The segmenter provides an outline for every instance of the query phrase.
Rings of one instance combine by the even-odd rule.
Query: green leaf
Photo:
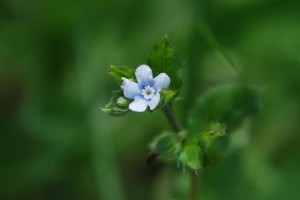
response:
[[[201,144],[206,148],[204,149],[209,149],[217,138],[221,137],[225,135],[225,125],[218,122],[208,122],[203,128],[200,133],[200,135],[199,140]]]
[[[167,74],[171,79],[170,89],[174,91],[179,92],[180,89],[182,84],[182,63],[181,63],[177,54],[175,50],[171,44],[167,35],[165,35],[159,43],[154,46],[152,50],[149,54],[148,56],[147,63],[151,68],[153,72],[154,76],[156,76],[159,74],[163,72]]]
[[[227,133],[237,127],[245,117],[252,113],[257,112],[261,107],[261,103],[259,98],[256,89],[243,84],[227,84],[215,88],[209,91],[200,98],[194,110],[192,111],[188,121],[189,125],[188,131],[192,137],[196,136],[202,133],[205,128],[206,124],[213,121],[216,122],[225,123],[226,127]]]
[[[225,125],[218,122],[207,122],[203,127],[199,135],[198,141],[200,145],[204,155],[203,158],[203,167],[205,168],[209,166],[213,161],[213,158],[218,158],[218,151],[220,155],[226,148],[227,143],[226,142],[227,137],[223,137],[225,134]]]
[[[119,85],[121,85],[123,81],[123,80],[120,78],[125,77],[129,79],[135,80],[135,70],[134,68],[130,68],[125,66],[116,66],[112,65],[108,70],[108,73],[116,80]]]
[[[155,138],[154,139],[150,146],[151,150],[151,153],[149,157],[151,157],[151,155],[157,155],[157,158],[161,160],[166,161],[174,160],[177,158],[179,151],[181,148],[181,141],[182,137],[180,137],[180,134],[178,135],[174,133],[170,132],[165,132]]]
[[[169,89],[163,89],[160,93],[160,102],[157,108],[155,109],[163,107],[164,106],[170,102],[176,95],[176,91]]]
[[[123,116],[131,112],[128,107],[128,105],[132,102],[130,101],[124,97],[121,90],[117,90],[119,91],[114,91],[111,99],[109,103],[103,108],[100,109],[103,111],[103,112],[113,116],[120,117],[118,116]]]
[[[185,145],[182,151],[179,156],[179,160],[184,166],[188,166],[190,168],[194,170],[198,170],[203,168],[202,165],[203,154],[199,145],[194,143],[188,143],[190,144],[185,144]]]

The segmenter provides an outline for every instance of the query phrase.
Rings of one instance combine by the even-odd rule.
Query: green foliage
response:
[[[241,84],[229,84],[225,85],[219,86],[204,94],[199,100],[197,105],[190,115],[188,127],[188,142],[184,146],[178,158],[183,164],[193,169],[202,169],[207,167],[211,163],[216,152],[224,152],[228,141],[226,137],[222,138],[225,134],[225,130],[232,130],[237,127],[246,116],[259,110],[261,104],[259,100],[257,92],[254,88]]]
[[[299,54],[300,34],[300,0],[232,1],[182,1],[178,0],[156,1],[149,0],[135,1],[74,1],[48,0],[41,1],[31,0],[22,1],[12,0],[1,0],[0,5],[0,83],[1,127],[0,142],[1,150],[0,179],[0,199],[11,200],[36,200],[45,199],[68,200],[86,199],[117,200],[186,199],[189,191],[188,176],[179,170],[168,171],[161,167],[144,166],[143,160],[146,154],[145,145],[154,132],[164,129],[166,125],[160,114],[133,115],[126,119],[116,119],[100,114],[96,108],[100,106],[110,97],[112,91],[120,88],[104,73],[112,63],[136,66],[146,56],[145,52],[162,32],[168,32],[185,63],[184,90],[188,96],[182,101],[174,102],[177,113],[184,119],[194,103],[194,96],[206,88],[226,82],[235,82],[237,78],[224,66],[229,65],[216,55],[221,51],[214,41],[205,38],[200,21],[203,16],[209,19],[208,25],[217,40],[236,63],[240,74],[238,80],[262,85],[267,89],[264,93],[264,103],[266,107],[262,115],[257,116],[254,123],[246,124],[240,127],[237,133],[239,141],[248,147],[239,146],[226,155],[226,160],[219,161],[212,167],[200,175],[200,191],[202,199],[213,200],[219,199],[242,200],[263,199],[267,200],[300,199],[299,187],[300,181],[298,176],[300,164],[299,104],[300,100],[300,58]],[[212,146],[214,148],[231,139],[230,128],[226,123],[226,135],[215,140]]]
[[[176,53],[174,48],[171,45],[167,35],[165,35],[159,43],[155,45],[150,53],[149,53],[147,62],[153,72],[153,75],[156,76],[161,73],[166,73],[170,77],[171,81],[169,88],[166,88],[161,91],[161,96],[159,106],[156,108],[161,108],[172,100],[178,93],[181,87],[182,81],[182,66]],[[125,98],[120,90],[113,95],[110,102],[101,110],[104,112],[113,116],[123,116],[130,112],[127,102],[123,99]],[[124,66],[118,66],[112,65],[108,70],[108,72],[116,81],[120,86],[123,82],[122,77],[136,81],[135,73],[135,69]],[[122,105],[117,101],[119,100],[125,101]]]
[[[117,66],[113,65],[108,69],[108,73],[116,80],[119,85],[121,85],[123,81],[121,78],[124,77],[128,79],[136,80],[135,79],[135,70],[134,68],[130,68],[125,66]]]
[[[104,108],[101,108],[102,111],[110,115],[118,117],[123,116],[131,112],[128,107],[132,100],[130,100],[124,97],[122,90],[117,90],[119,91],[114,91],[110,101],[106,105]],[[109,69],[108,68],[108,73],[114,78],[119,85],[121,85],[123,81],[122,78],[123,77],[130,79],[135,80],[135,69],[124,66],[119,66],[111,65]]]
[[[178,135],[171,132],[165,132],[159,135],[155,138],[150,146],[151,150],[151,155],[157,155],[157,158],[161,160],[166,161],[175,160],[181,148],[181,139],[183,138],[178,136]]]
[[[202,169],[203,165],[202,163],[203,157],[203,153],[198,142],[195,140],[186,142],[186,131],[179,132],[181,133],[165,132],[163,133],[154,138],[154,139],[150,146],[151,150],[151,155],[150,153],[149,159],[153,157],[165,162],[174,161],[179,161],[184,167],[186,166],[193,170],[197,170]]]
[[[163,72],[167,74],[171,78],[171,82],[170,87],[173,91],[178,92],[179,92],[180,89],[182,84],[182,63],[181,63],[177,54],[174,48],[171,44],[167,35],[165,35],[160,42],[155,45],[152,50],[149,54],[148,56],[147,63],[152,69],[155,76]]]
[[[188,123],[188,137],[178,142],[178,137],[170,133],[161,135],[156,139],[152,148],[152,155],[156,155],[163,160],[171,160],[176,157],[184,165],[194,170],[202,169],[208,166],[212,161],[212,155],[217,151],[224,151],[228,139],[216,140],[225,135],[225,128],[229,132],[238,126],[246,116],[259,110],[261,106],[258,96],[257,91],[253,88],[243,84],[236,83],[219,86],[209,91],[202,96],[198,102],[195,108],[191,113]],[[171,46],[167,36],[164,36],[160,43],[154,46],[153,50],[149,55],[147,63],[151,66],[155,74],[165,72],[171,77],[173,90],[170,89],[162,91],[162,100],[161,104],[166,104],[172,100],[181,86],[181,79],[180,75],[181,71],[180,63],[174,49]],[[182,144],[184,148],[179,148]]]
[[[203,128],[201,131],[199,138],[200,143],[207,149],[209,149],[213,144],[216,139],[225,135],[225,125],[217,122],[208,122]]]
[[[117,91],[114,91],[111,100],[106,105],[103,109],[102,107],[101,109],[103,112],[108,114],[114,116],[118,117],[123,116],[131,112],[128,108],[128,104],[129,105],[131,101],[127,100],[129,99],[124,98],[121,90]]]
[[[173,90],[167,88],[163,89],[160,93],[160,99],[161,97],[160,103],[158,107],[159,108],[160,108],[172,101],[176,95],[176,92]]]
[[[189,119],[189,131],[191,138],[199,134],[202,134],[202,129],[206,129],[206,124],[212,121],[223,123],[225,123],[227,131],[228,132],[232,130],[238,126],[245,117],[252,113],[259,111],[261,107],[261,103],[258,96],[256,89],[249,86],[242,84],[232,84],[222,85],[217,87],[209,91],[202,96],[199,100],[195,108],[192,112]]]
[[[230,131],[237,127],[246,116],[259,110],[260,106],[260,102],[257,93],[255,89],[246,85],[236,83],[219,86],[209,91],[202,96],[198,102],[195,108],[190,115],[188,123],[188,137],[183,137],[170,132],[166,132],[156,137],[151,145],[151,153],[148,160],[149,161],[153,158],[157,158],[164,161],[176,160],[180,161],[183,165],[195,170],[206,168],[212,162],[215,152],[222,151],[226,148],[227,139],[216,140],[225,135],[225,129]],[[166,34],[159,43],[154,46],[148,57],[147,63],[152,69],[154,76],[164,72],[170,76],[171,80],[171,87],[161,91],[161,100],[159,106],[160,108],[170,102],[180,90],[182,82],[181,75],[181,64],[175,51],[171,44]],[[114,94],[110,102],[102,109],[104,112],[114,116],[123,116],[130,112],[128,106],[130,102],[123,97],[122,90]],[[134,69],[122,66],[111,66],[109,72],[121,86],[123,77],[135,80]]]
[[[190,144],[185,144],[183,149],[179,156],[179,160],[184,166],[188,166],[190,168],[194,170],[198,170],[203,168],[202,164],[203,154],[199,145],[200,144],[194,143],[188,143]]]
[[[225,129],[226,129],[225,125],[218,122],[207,122],[203,127],[199,135],[198,136],[197,140],[199,143],[203,152],[203,161],[202,159],[203,164],[203,168],[207,168],[214,160],[214,159],[219,158],[222,153],[225,152],[228,147],[227,138],[229,137],[222,137],[225,136]]]

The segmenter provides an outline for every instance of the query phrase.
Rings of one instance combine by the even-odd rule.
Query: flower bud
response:
[[[128,106],[130,102],[125,98],[121,96],[122,97],[119,97],[116,101],[117,105],[121,106],[128,107]]]

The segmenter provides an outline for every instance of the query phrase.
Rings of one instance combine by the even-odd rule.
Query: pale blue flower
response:
[[[166,73],[161,73],[153,79],[152,71],[150,67],[146,65],[141,65],[136,69],[135,74],[138,84],[124,77],[122,77],[123,82],[121,87],[123,90],[124,96],[129,99],[134,99],[134,101],[129,105],[129,109],[136,112],[144,112],[149,105],[150,110],[154,110],[157,106],[160,100],[160,91],[165,88],[168,87],[171,81],[169,77]]]

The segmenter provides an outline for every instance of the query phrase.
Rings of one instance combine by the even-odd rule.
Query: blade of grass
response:
[[[211,46],[217,50],[222,59],[224,59],[227,63],[228,66],[231,70],[236,76],[240,76],[239,75],[237,68],[235,64],[223,47],[221,45],[215,36],[213,32],[209,26],[204,20],[200,20],[200,25],[198,26],[198,30],[200,33],[204,38]]]

